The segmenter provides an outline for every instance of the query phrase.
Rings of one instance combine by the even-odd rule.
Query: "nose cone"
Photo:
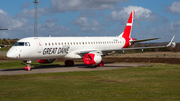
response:
[[[13,51],[11,50],[13,49],[11,49],[7,52],[6,57],[10,59],[15,59],[16,57]]]

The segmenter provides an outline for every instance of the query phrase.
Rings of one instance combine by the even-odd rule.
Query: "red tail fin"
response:
[[[136,11],[132,11],[128,21],[125,28],[123,33],[122,36],[122,37],[126,38],[130,38],[131,34],[131,32],[133,21],[134,16],[135,12]]]

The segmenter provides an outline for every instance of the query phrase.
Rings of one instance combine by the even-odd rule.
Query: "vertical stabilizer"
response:
[[[126,38],[130,38],[131,37],[131,33],[133,21],[134,16],[135,12],[136,11],[132,11],[128,21],[124,30],[124,32],[119,36]]]

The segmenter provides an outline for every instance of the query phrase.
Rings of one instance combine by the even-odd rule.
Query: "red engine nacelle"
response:
[[[100,54],[88,53],[84,55],[83,58],[84,63],[88,65],[98,65],[102,60],[102,58]]]
[[[43,64],[50,63],[54,62],[55,59],[42,59],[40,60],[36,60],[40,63]]]

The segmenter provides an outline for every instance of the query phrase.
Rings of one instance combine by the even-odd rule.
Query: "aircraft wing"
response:
[[[159,46],[145,47],[141,47],[129,48],[115,49],[110,49],[96,50],[90,50],[80,51],[75,54],[77,54],[84,55],[82,54],[97,52],[95,53],[100,53],[102,55],[110,53],[108,52],[119,51],[130,50],[143,49],[157,48],[163,48],[168,47],[172,46],[170,47],[175,47],[176,43],[174,42],[173,41],[175,36],[173,36],[173,37],[169,43],[167,45],[163,46]]]
[[[97,52],[97,50],[86,50],[82,51],[76,52],[76,54],[84,54],[92,52]]]
[[[0,29],[1,30],[12,30],[10,29]]]
[[[146,47],[142,47],[128,48],[116,49],[110,51],[119,51],[129,50],[140,49],[144,49],[157,48],[163,48],[171,46],[171,47],[175,47],[176,43],[174,42],[173,41],[175,36],[173,36],[173,37],[169,43],[167,45],[163,46],[158,46]],[[107,49],[105,50],[101,50],[104,51],[109,51],[111,50]]]
[[[158,37],[160,38],[155,38],[147,39],[137,40],[133,40],[129,42],[132,43],[147,41],[154,40],[162,38],[163,37]]]

